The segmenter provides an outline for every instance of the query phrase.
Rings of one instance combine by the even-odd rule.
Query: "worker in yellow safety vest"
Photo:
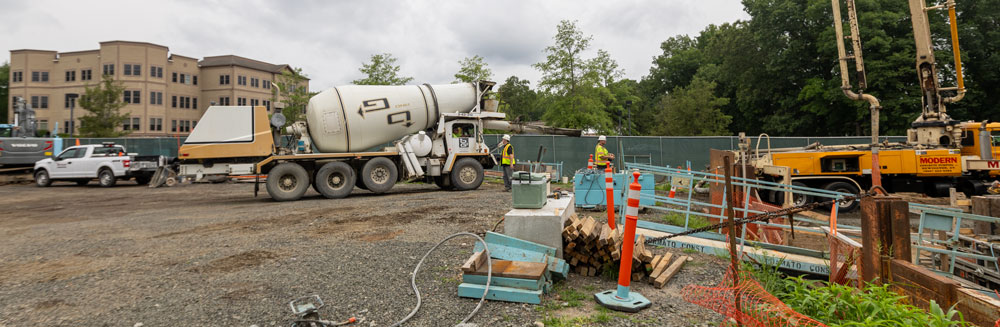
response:
[[[599,171],[604,171],[610,162],[610,161],[615,159],[614,155],[610,153],[605,147],[607,140],[606,136],[602,135],[598,139],[598,144],[596,145],[594,157],[596,169]]]
[[[510,142],[510,135],[507,134],[503,135],[499,148],[502,148],[501,155],[501,165],[503,172],[503,177],[505,192],[509,192],[511,188],[512,165],[516,163],[514,156],[514,148]]]

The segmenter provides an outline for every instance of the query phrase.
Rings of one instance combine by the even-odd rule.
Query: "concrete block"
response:
[[[505,215],[504,229],[505,235],[556,248],[558,258],[563,258],[563,251],[562,232],[565,220],[575,212],[574,196],[564,196],[559,199],[548,198],[546,205],[539,209],[513,209]]]

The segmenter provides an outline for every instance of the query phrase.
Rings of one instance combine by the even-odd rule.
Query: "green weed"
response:
[[[680,213],[672,212],[663,216],[660,220],[664,223],[671,225],[683,227],[685,226],[685,215]],[[704,227],[712,225],[705,217],[697,215],[690,215],[688,219],[688,224],[687,228],[691,229],[695,229]]]

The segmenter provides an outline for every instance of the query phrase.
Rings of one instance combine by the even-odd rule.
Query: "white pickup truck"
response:
[[[164,165],[167,160],[162,156],[138,156],[134,154],[128,154],[123,146],[110,143],[95,145],[84,145],[69,147],[53,158],[44,159],[36,162],[34,168],[34,175],[36,184],[41,187],[49,186],[54,181],[70,181],[75,182],[79,185],[86,185],[93,179],[97,178],[101,186],[106,187],[114,186],[119,178],[125,180],[132,178],[139,184],[147,184],[159,166]]]

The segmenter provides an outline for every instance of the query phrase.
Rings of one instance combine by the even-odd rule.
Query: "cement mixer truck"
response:
[[[504,120],[505,114],[496,111],[496,101],[485,97],[496,83],[482,81],[475,83],[441,85],[371,86],[350,85],[331,88],[311,98],[306,108],[304,121],[293,122],[285,128],[286,135],[280,135],[280,127],[287,125],[284,117],[278,112],[269,117],[265,107],[235,106],[211,106],[179,150],[178,174],[200,179],[212,175],[256,175],[255,196],[259,189],[259,176],[266,174],[265,189],[275,201],[288,201],[300,199],[310,186],[327,198],[343,198],[357,186],[378,194],[389,191],[397,181],[429,179],[443,189],[470,190],[478,188],[484,180],[484,170],[496,165],[497,161],[483,140],[482,132],[487,129],[579,136],[581,131],[512,123]]]

